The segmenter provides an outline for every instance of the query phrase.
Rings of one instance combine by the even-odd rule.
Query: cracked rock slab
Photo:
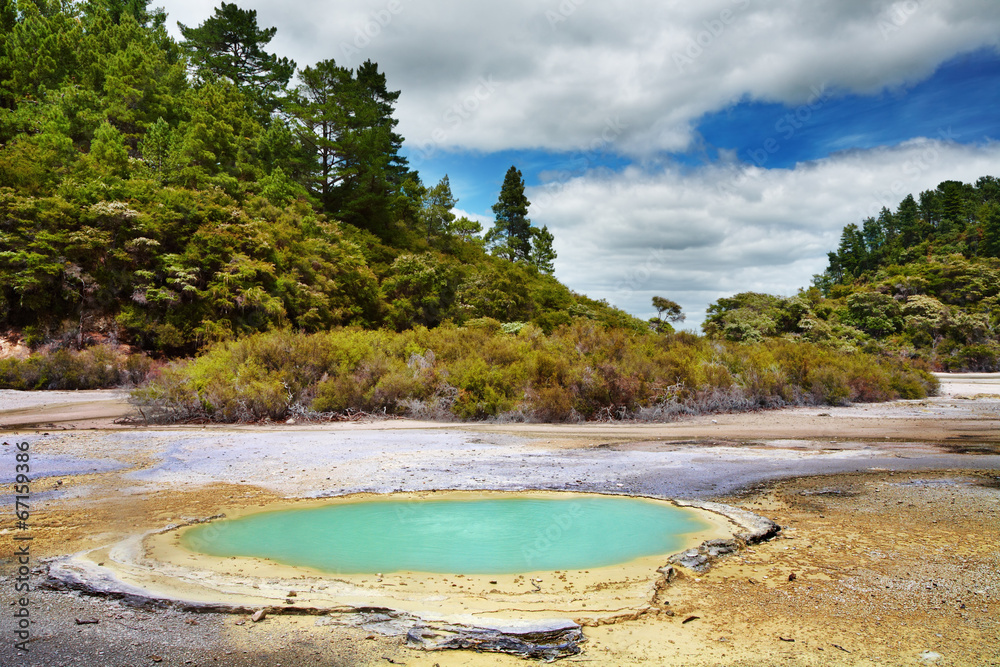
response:
[[[407,634],[407,643],[425,650],[461,649],[512,654],[523,658],[540,659],[548,662],[579,654],[582,650],[579,644],[585,640],[580,625],[570,622],[552,626],[505,630],[476,628],[447,624],[417,624]]]

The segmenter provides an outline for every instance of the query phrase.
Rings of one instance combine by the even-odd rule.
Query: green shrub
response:
[[[672,419],[679,415],[812,403],[840,405],[848,402],[922,397],[935,390],[934,377],[897,359],[778,339],[756,344],[711,340],[689,334],[659,335],[605,327],[593,321],[580,320],[546,335],[535,325],[524,325],[516,336],[504,333],[499,321],[484,319],[469,327],[418,328],[399,333],[343,328],[320,334],[296,334],[283,329],[216,344],[195,360],[177,362],[153,377],[133,395],[147,417],[164,420],[205,419],[224,421],[279,420],[299,411],[401,414],[453,419],[530,418],[546,421],[619,418]]]
[[[143,354],[129,354],[108,345],[97,345],[80,350],[62,348],[36,351],[24,359],[12,358],[0,359],[0,388],[24,390],[59,390],[98,389],[137,384],[144,381],[154,368],[154,362]]]

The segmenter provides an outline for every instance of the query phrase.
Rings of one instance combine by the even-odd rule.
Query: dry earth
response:
[[[397,421],[346,425],[175,429],[122,427],[111,421],[128,408],[114,394],[0,392],[0,456],[3,520],[0,530],[1,665],[222,665],[226,666],[385,665],[521,665],[523,661],[509,656],[463,652],[423,652],[365,628],[330,625],[321,617],[271,616],[257,625],[235,615],[139,610],[108,599],[44,590],[31,591],[32,639],[28,656],[13,655],[10,609],[14,608],[14,528],[11,487],[16,442],[30,442],[33,470],[31,510],[32,563],[98,547],[181,520],[289,498],[422,489],[569,489],[717,500],[762,514],[785,526],[782,536],[722,561],[706,574],[686,572],[653,600],[652,611],[635,619],[585,629],[584,653],[563,662],[596,665],[1000,665],[1000,381],[994,376],[948,377],[941,397],[922,401],[828,409],[794,409],[649,425],[441,425]]]

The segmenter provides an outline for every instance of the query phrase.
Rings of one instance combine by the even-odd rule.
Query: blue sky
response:
[[[746,101],[703,117],[696,128],[704,141],[704,152],[697,157],[707,160],[717,159],[718,149],[735,150],[741,160],[770,167],[792,167],[798,162],[820,159],[838,151],[899,144],[915,137],[933,137],[948,131],[960,142],[973,143],[1000,136],[1000,54],[990,48],[962,55],[943,64],[928,78],[912,85],[889,88],[876,94],[858,95],[831,90],[822,92],[814,103],[793,106]],[[773,139],[780,148],[762,153],[768,139]]]
[[[699,118],[695,127],[697,137],[686,151],[664,151],[663,158],[691,168],[720,161],[720,153],[734,153],[739,161],[767,168],[790,168],[801,162],[822,159],[836,152],[898,145],[916,137],[948,137],[959,143],[980,144],[1000,137],[1000,53],[992,49],[982,49],[948,60],[924,80],[905,86],[896,86],[871,94],[853,94],[844,91],[816,89],[815,98],[796,105],[744,100]],[[527,186],[541,186],[557,171],[578,175],[593,168],[620,171],[634,162],[606,147],[597,151],[510,150],[490,152],[440,148],[432,152],[408,151],[412,165],[430,185],[447,174],[462,210],[489,218],[508,166],[515,165],[523,172]]]
[[[515,164],[526,176],[531,220],[555,233],[556,276],[573,289],[608,301],[640,317],[652,316],[651,296],[667,296],[684,306],[688,327],[697,329],[710,302],[743,290],[791,295],[823,270],[844,226],[948,179],[968,181],[1000,173],[1000,3],[995,0],[705,0],[699,2],[550,0],[339,0],[245,0],[240,6],[257,10],[259,25],[278,28],[271,50],[304,66],[329,58],[351,68],[370,58],[385,71],[390,88],[402,91],[396,111],[407,154],[428,185],[448,174],[460,210],[488,224],[506,168]],[[194,0],[165,0],[169,20],[195,26],[211,14],[212,5]]]

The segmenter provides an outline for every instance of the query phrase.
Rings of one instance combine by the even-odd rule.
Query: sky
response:
[[[305,66],[328,59],[352,68],[370,58],[386,73],[389,88],[402,91],[396,109],[405,154],[428,186],[447,174],[460,212],[489,226],[504,174],[512,164],[524,173],[533,224],[546,225],[555,237],[555,276],[571,288],[645,318],[655,314],[650,301],[655,294],[680,302],[688,318],[682,327],[697,331],[709,303],[744,290],[792,295],[824,270],[843,228],[947,179],[973,182],[982,175],[1000,176],[1000,6],[996,0],[680,0],[508,0],[503,3],[460,0],[240,0],[239,7],[257,10],[259,26],[278,28],[269,50]],[[202,0],[164,0],[169,24],[197,25],[213,12]]]

